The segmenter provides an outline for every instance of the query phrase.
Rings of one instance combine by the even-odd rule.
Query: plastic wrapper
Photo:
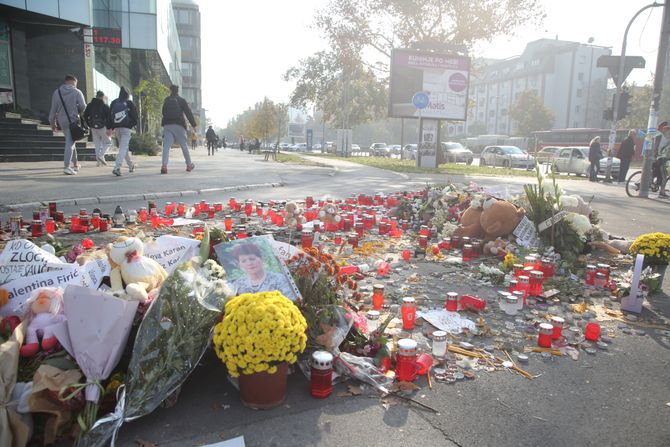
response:
[[[335,359],[334,365],[337,372],[342,375],[349,376],[368,384],[372,386],[379,391],[385,394],[389,393],[388,387],[393,382],[392,378],[388,377],[379,369],[374,364],[374,359],[369,357],[361,357],[345,352],[341,352]]]
[[[177,390],[197,365],[207,347],[213,325],[220,314],[230,291],[223,279],[214,279],[210,271],[188,262],[175,269],[165,281],[156,300],[150,305],[138,330],[128,370],[126,384],[118,389],[118,403],[114,412],[98,420],[93,427],[79,442],[80,446],[96,446],[115,445],[116,435],[122,424],[149,414],[159,406],[161,402]]]
[[[17,372],[19,360],[19,350],[24,338],[24,330],[23,325],[19,325],[15,330],[10,339],[0,345],[0,445],[5,446],[18,447],[26,445],[29,438],[30,428],[22,420],[15,403],[12,394],[16,386]]]

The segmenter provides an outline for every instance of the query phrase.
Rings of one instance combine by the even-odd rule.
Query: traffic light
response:
[[[629,109],[629,100],[631,95],[627,90],[623,90],[620,95],[619,106],[617,115],[618,119],[624,118],[629,112],[628,107]]]

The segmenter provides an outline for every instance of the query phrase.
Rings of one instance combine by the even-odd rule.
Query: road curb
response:
[[[211,193],[241,191],[265,188],[275,188],[285,186],[285,182],[269,182],[263,183],[215,188],[205,188],[198,190],[192,190],[138,194],[116,195],[67,199],[51,200],[59,206],[86,205],[124,201],[143,200],[162,198],[179,197],[187,197]],[[40,202],[28,202],[14,204],[0,205],[0,212],[14,212],[31,211],[39,208],[43,204]]]

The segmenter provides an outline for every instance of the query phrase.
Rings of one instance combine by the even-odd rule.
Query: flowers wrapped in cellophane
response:
[[[126,384],[118,389],[118,402],[115,412],[97,421],[90,432],[80,440],[79,446],[106,446],[110,442],[114,445],[116,434],[123,423],[147,415],[180,386],[197,365],[206,349],[214,323],[220,315],[226,301],[231,295],[231,291],[225,279],[225,272],[212,259],[199,266],[197,257],[193,261],[182,264],[171,273],[162,285],[158,298],[150,305],[138,330],[128,370]]]

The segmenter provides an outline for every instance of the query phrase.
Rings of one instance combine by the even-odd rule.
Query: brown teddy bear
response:
[[[459,227],[454,231],[453,235],[462,237],[479,238],[483,237],[483,230],[480,219],[483,210],[480,203],[477,202],[470,205],[463,213],[461,217]]]
[[[485,240],[493,240],[499,237],[503,237],[509,235],[519,225],[525,214],[524,208],[518,208],[513,204],[507,201],[490,198],[483,205],[483,210],[480,217],[480,223],[484,233]]]

